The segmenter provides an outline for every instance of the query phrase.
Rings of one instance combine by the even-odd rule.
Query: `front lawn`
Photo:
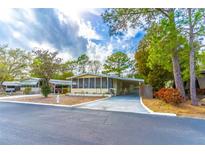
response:
[[[103,98],[105,97],[100,97],[94,96],[96,97],[80,96],[72,96],[60,95],[59,104],[62,105],[73,105],[82,103],[92,101]],[[42,103],[53,104],[57,104],[56,101],[56,95],[50,95],[46,98],[42,96],[38,96],[24,97],[19,98],[7,99],[8,100],[20,101],[25,102],[31,102]]]
[[[193,106],[190,101],[185,102],[178,105],[176,105],[165,103],[165,102],[158,99],[147,99],[143,98],[143,103],[150,109],[155,112],[172,113],[174,113],[179,116],[185,116],[194,117],[205,118],[205,106]]]

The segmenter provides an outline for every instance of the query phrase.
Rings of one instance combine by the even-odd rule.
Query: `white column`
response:
[[[90,78],[88,78],[88,88],[90,88]]]

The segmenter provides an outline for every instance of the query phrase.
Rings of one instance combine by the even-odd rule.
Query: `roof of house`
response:
[[[79,77],[86,75],[89,75],[102,77],[106,77],[114,79],[122,80],[127,81],[131,81],[144,82],[144,79],[132,78],[127,78],[115,76],[110,75],[98,74],[87,73],[83,73],[83,74],[78,75],[67,78],[68,80],[71,79]]]
[[[37,85],[40,80],[40,78],[31,78],[29,79],[23,80],[21,81],[21,85],[27,85],[32,86]]]
[[[71,81],[65,80],[58,80],[52,79],[49,81],[51,84],[60,85],[71,85]]]
[[[20,86],[21,85],[20,82],[16,81],[4,81],[2,85],[5,86]]]

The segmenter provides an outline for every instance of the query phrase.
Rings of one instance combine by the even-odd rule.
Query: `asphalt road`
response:
[[[133,113],[129,113],[105,111],[99,111],[84,109],[72,108],[56,107],[36,105],[22,104],[4,103],[0,102],[0,144],[61,144],[65,145],[70,144],[205,144],[205,121],[188,118],[182,118],[172,117],[153,115]]]

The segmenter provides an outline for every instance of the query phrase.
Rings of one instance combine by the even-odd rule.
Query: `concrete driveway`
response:
[[[65,145],[70,144],[141,144],[205,144],[205,120],[200,120],[188,118],[183,118],[163,116],[147,114],[130,113],[93,110],[74,108],[60,107],[24,104],[19,104],[3,102],[0,102],[0,144],[61,144]]]
[[[82,108],[91,109],[100,110],[115,111],[126,112],[143,113],[150,113],[141,105],[140,101],[140,98],[138,96],[134,95],[128,95],[124,96],[117,96],[102,100],[96,101],[95,102],[81,105],[78,105],[78,107]]]

